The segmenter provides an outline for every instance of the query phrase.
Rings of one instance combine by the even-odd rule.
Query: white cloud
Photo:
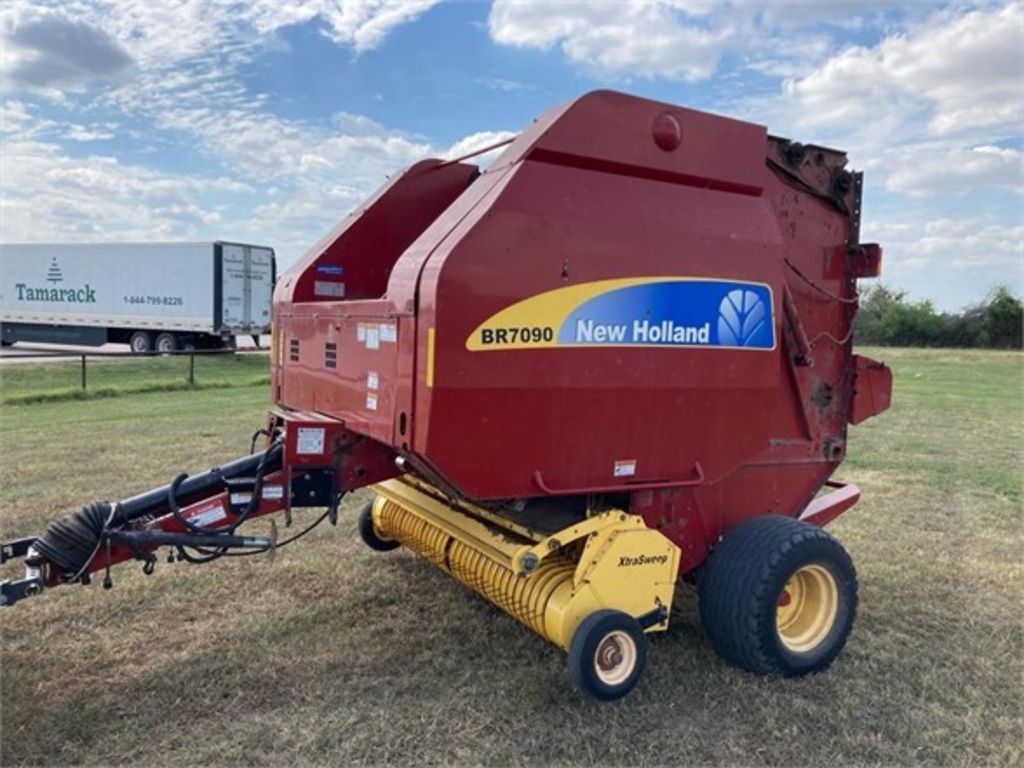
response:
[[[713,77],[726,54],[735,52],[750,69],[769,75],[798,75],[836,49],[830,33],[843,29],[883,25],[886,11],[903,6],[900,13],[914,15],[927,6],[924,2],[909,6],[896,0],[874,0],[869,5],[860,0],[771,0],[539,0],[494,0],[488,24],[492,39],[503,45],[548,50],[557,46],[571,62],[599,76],[656,78],[697,81]]]
[[[212,201],[217,195],[246,195],[250,190],[238,182],[223,178],[159,172],[145,167],[124,164],[112,157],[95,155],[73,158],[63,153],[58,145],[26,138],[27,134],[5,140],[0,166],[5,188],[0,200],[0,218],[4,223],[4,239],[9,242],[54,240],[59,241],[194,239],[220,221],[220,215]]]
[[[1019,193],[1024,192],[1024,153],[1016,149],[985,145],[967,148],[926,143],[905,149],[896,149],[891,154],[892,172],[887,175],[886,186],[889,190],[921,197],[962,193],[980,188],[1006,189]]]
[[[111,124],[86,126],[77,124],[69,124],[63,137],[73,141],[84,142],[104,140],[108,140],[114,138],[116,134],[113,129],[115,126]]]
[[[897,275],[926,269],[935,274],[946,274],[950,268],[962,273],[978,267],[992,267],[1013,268],[1006,273],[1006,281],[1019,281],[1024,269],[1024,224],[1008,224],[984,216],[953,219],[946,217],[903,220],[899,222],[877,222],[872,231],[883,243],[885,251],[885,272]]]
[[[31,117],[28,109],[23,102],[16,100],[6,100],[0,107],[0,132],[5,133],[12,133],[23,130],[31,122]]]
[[[510,131],[484,131],[471,134],[463,138],[454,144],[440,156],[448,159],[462,158],[499,143],[513,138],[516,134]],[[507,146],[503,145],[474,156],[470,161],[482,167],[490,165],[504,150]]]
[[[531,84],[499,77],[491,76],[477,77],[476,82],[492,90],[508,93],[537,90],[537,86]]]
[[[669,0],[627,0],[591,3],[572,0],[554,3],[549,0],[494,0],[489,19],[490,36],[498,43],[519,47],[548,49],[558,44],[569,60],[602,74],[623,74],[691,80],[705,79],[715,71],[725,43],[733,32],[728,28],[713,30],[686,21],[681,12],[705,13],[708,4],[676,2]]]
[[[1024,15],[1020,4],[1012,3],[1002,8],[979,10],[957,15],[941,11],[915,30],[890,36],[872,48],[852,47],[834,57],[813,72],[785,83],[784,92],[799,123],[808,127],[870,122],[897,114],[904,125],[917,118],[921,110],[927,114],[926,130],[932,135],[952,135],[975,129],[1019,128],[1024,116],[1024,101],[1021,84],[1024,73]]]

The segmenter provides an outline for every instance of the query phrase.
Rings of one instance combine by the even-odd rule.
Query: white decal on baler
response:
[[[636,472],[636,460],[619,460],[614,463],[613,477],[625,477],[634,476]]]
[[[210,505],[203,506],[186,516],[190,523],[199,526],[207,526],[225,519],[227,516],[222,504],[218,501]]]
[[[324,453],[325,433],[325,428],[299,428],[297,436],[297,445],[296,449],[298,454],[313,455],[320,455]]]
[[[341,282],[321,281],[314,281],[314,295],[335,298],[343,298],[345,295],[345,283]]]

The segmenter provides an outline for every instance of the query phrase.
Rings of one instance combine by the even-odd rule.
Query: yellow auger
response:
[[[678,568],[679,548],[661,533],[646,526],[641,518],[616,509],[597,510],[572,526],[553,532],[542,532],[475,505],[449,502],[437,489],[407,476],[375,485],[376,500],[364,510],[359,526],[366,543],[380,551],[403,545],[495,604],[543,637],[569,653],[569,671],[578,684],[600,698],[611,698],[631,676],[641,674],[646,654],[645,633],[667,630]]]

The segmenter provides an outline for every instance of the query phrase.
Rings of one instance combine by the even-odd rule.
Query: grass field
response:
[[[1024,530],[1022,512],[1022,446],[1024,442],[1024,356],[1011,353],[898,350],[869,350],[892,365],[897,376],[893,410],[852,430],[849,458],[840,475],[862,485],[863,501],[830,528],[848,547],[860,572],[862,609],[846,650],[829,672],[800,680],[761,679],[727,666],[714,655],[701,632],[693,590],[680,588],[671,631],[653,641],[647,676],[630,698],[605,706],[581,699],[564,670],[562,653],[407,552],[377,555],[357,541],[352,513],[363,497],[350,498],[337,530],[324,526],[268,564],[262,557],[198,567],[161,564],[150,578],[135,565],[120,568],[113,591],[68,586],[0,613],[2,652],[0,759],[1,764],[485,764],[489,765],[734,764],[800,765],[877,764],[1021,765],[1024,758]],[[58,513],[90,500],[123,496],[243,453],[268,404],[266,386],[134,395],[111,399],[4,406],[0,418],[0,520],[5,538],[37,532]]]
[[[213,388],[265,384],[269,382],[267,354],[257,352],[238,354],[195,354],[192,371],[195,387],[189,385],[190,355],[119,358],[88,357],[86,368],[86,389],[81,388],[81,360],[68,360],[36,363],[20,362],[0,365],[0,404],[30,404],[78,399],[88,399],[146,392]]]

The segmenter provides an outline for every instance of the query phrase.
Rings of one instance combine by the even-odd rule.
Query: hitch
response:
[[[37,540],[33,537],[28,537],[0,544],[0,564],[15,559],[25,559],[25,576],[21,579],[0,581],[0,606],[9,606],[25,598],[40,594],[44,588],[44,581],[43,562],[34,546]]]
[[[268,447],[191,477],[181,473],[171,483],[120,501],[91,503],[52,522],[43,535],[0,543],[0,563],[24,558],[26,566],[24,578],[0,582],[0,606],[8,606],[55,586],[75,583],[90,584],[92,572],[104,571],[103,588],[112,587],[111,567],[122,562],[141,559],[146,575],[154,571],[159,547],[171,547],[169,562],[208,563],[227,555],[268,553],[272,560],[277,548],[295,541],[326,520],[336,523],[338,503],[343,493],[399,474],[393,450],[349,431],[343,421],[291,411],[271,413],[268,429],[258,430],[252,442],[261,434],[266,436]],[[279,542],[272,518],[270,536],[243,535],[237,531],[245,522],[281,511],[290,526],[293,508],[320,507],[325,511],[301,531]],[[320,435],[313,448],[305,441],[299,444],[298,434],[312,430]]]

